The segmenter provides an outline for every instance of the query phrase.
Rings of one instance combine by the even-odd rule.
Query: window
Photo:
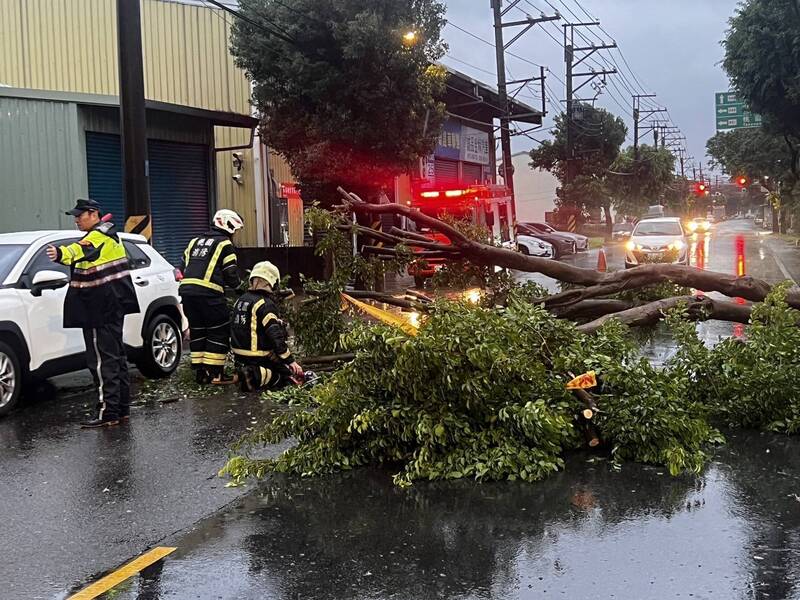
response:
[[[678,221],[643,221],[639,223],[634,232],[634,236],[683,236],[683,231]]]
[[[135,270],[145,268],[150,266],[151,262],[150,258],[145,253],[137,244],[125,240],[123,243],[130,262],[130,266],[131,270]]]
[[[27,248],[25,245],[13,245],[7,244],[5,245],[0,245],[0,284],[2,282],[17,263],[18,260]]]
[[[70,274],[70,268],[59,263],[53,261],[47,256],[46,252],[48,245],[60,246],[67,245],[75,242],[77,238],[70,238],[68,239],[58,240],[54,242],[47,244],[40,249],[29,263],[19,281],[27,288],[31,287],[33,278],[39,271],[48,270],[57,271],[69,276]]]

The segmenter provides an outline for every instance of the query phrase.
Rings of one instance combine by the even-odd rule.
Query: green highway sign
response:
[[[717,131],[724,131],[745,128],[756,128],[762,126],[762,119],[760,115],[753,114],[747,107],[743,101],[739,99],[736,93],[732,92],[720,92],[715,95],[716,100],[715,105],[716,125]]]

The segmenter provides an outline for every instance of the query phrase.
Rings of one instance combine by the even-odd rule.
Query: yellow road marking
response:
[[[172,547],[156,547],[135,559],[119,569],[113,572],[68,598],[68,600],[90,600],[99,596],[138,573],[142,570],[160,560],[176,550],[178,548]]]

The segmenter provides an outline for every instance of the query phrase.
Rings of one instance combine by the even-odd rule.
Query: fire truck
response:
[[[477,184],[464,187],[452,186],[417,186],[413,188],[409,206],[437,219],[447,216],[486,227],[487,232],[487,240],[513,248],[514,244],[516,226],[511,192],[506,186],[493,184]],[[445,258],[426,258],[423,265],[410,267],[409,272],[414,278],[416,287],[422,287],[426,279],[432,276],[445,262]],[[441,233],[422,228],[414,229],[414,224],[408,221],[407,228],[440,243],[449,244],[450,240]],[[415,251],[422,250],[416,247]]]

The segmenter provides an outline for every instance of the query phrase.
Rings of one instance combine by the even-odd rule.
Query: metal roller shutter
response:
[[[463,183],[469,185],[477,183],[482,183],[483,179],[483,168],[481,164],[468,163],[462,163]]]
[[[459,181],[459,177],[458,162],[436,158],[435,161],[434,170],[436,183],[440,185],[456,185]]]
[[[124,225],[125,217],[124,211],[121,151],[119,135],[86,132],[86,147],[89,197],[100,203],[104,211],[112,214],[113,220],[121,229]]]
[[[208,229],[210,220],[209,209],[209,171],[208,148],[204,146],[154,140],[148,140],[148,149],[150,168],[150,189],[153,223],[153,246],[175,265],[191,238],[201,234]],[[86,132],[87,166],[90,197],[97,200],[106,212],[113,212],[115,223],[122,229],[126,216],[124,210],[120,137],[115,135]]]
[[[153,220],[153,246],[175,265],[191,239],[207,230],[210,222],[209,207],[209,195],[208,150],[206,146],[151,140],[148,144],[150,167],[150,189]]]

